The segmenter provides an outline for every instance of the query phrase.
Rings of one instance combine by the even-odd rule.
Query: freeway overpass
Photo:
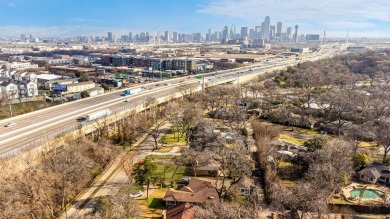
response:
[[[120,95],[123,90],[108,93],[98,96],[67,103],[22,115],[1,121],[0,126],[0,157],[5,157],[14,155],[21,151],[33,148],[43,144],[43,143],[60,135],[78,130],[82,125],[76,121],[77,118],[102,109],[111,109],[114,114],[131,110],[139,106],[144,105],[146,99],[152,97],[160,99],[178,91],[181,86],[185,85],[200,86],[199,80],[194,78],[182,77],[161,82],[157,82],[144,85],[146,89],[139,93],[128,97],[124,97]],[[268,62],[231,70],[203,74],[204,79],[207,83],[207,87],[230,82],[247,80],[265,72],[275,70],[284,67],[297,64],[296,60],[275,59]],[[329,53],[321,52],[321,54],[314,55],[308,59],[319,59],[324,57],[328,57]],[[12,121],[16,124],[11,127],[4,127],[5,124]],[[172,84],[169,86],[164,86],[168,82]],[[125,101],[130,98],[129,102]]]

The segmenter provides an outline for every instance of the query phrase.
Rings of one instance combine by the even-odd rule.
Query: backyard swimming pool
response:
[[[353,189],[350,193],[352,197],[361,197],[367,199],[375,199],[380,198],[382,193],[379,191],[372,189]],[[363,194],[360,193],[363,192]]]

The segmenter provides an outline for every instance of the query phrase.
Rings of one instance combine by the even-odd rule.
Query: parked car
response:
[[[86,121],[86,118],[84,117],[79,117],[78,116],[77,121],[80,122]]]
[[[15,125],[17,123],[13,122],[10,122],[6,124],[5,123],[5,127],[10,127]]]
[[[139,191],[135,192],[129,195],[132,199],[133,198],[141,197],[143,193],[142,191]]]

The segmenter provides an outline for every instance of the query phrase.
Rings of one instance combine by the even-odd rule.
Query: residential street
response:
[[[127,150],[120,155],[114,162],[106,172],[79,198],[75,205],[74,205],[67,211],[67,218],[77,219],[82,218],[93,210],[94,205],[96,202],[96,198],[102,196],[106,196],[116,194],[123,185],[127,183],[129,179],[126,173],[121,164],[121,158],[130,150]],[[175,148],[172,151],[174,152],[164,153],[152,152],[154,145],[154,140],[149,134],[145,134],[131,147],[136,149],[135,155],[131,157],[133,164],[151,154],[155,154],[174,155],[179,154]],[[160,136],[160,139],[170,129],[171,124],[167,122],[162,127],[163,132]],[[82,206],[86,199],[88,201],[86,205]],[[66,215],[64,213],[61,218],[65,219]],[[80,205],[82,208],[80,209]]]

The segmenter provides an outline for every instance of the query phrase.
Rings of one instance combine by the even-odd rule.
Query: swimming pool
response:
[[[381,192],[373,189],[353,189],[350,193],[352,197],[361,197],[367,199],[373,199],[380,198],[381,196]],[[361,192],[363,192],[362,196],[361,193]]]

